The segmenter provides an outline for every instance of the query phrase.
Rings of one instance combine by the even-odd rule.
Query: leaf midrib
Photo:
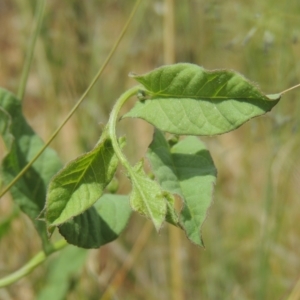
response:
[[[256,100],[273,101],[264,96],[258,97],[237,97],[215,96],[211,97],[205,96],[183,95],[162,94],[160,93],[149,93],[151,96],[152,97],[148,100],[157,100],[160,98],[164,98],[168,99],[172,98],[179,99],[186,99],[205,100]]]
[[[151,214],[149,214],[154,222],[155,222],[155,219],[152,213],[149,204],[148,206],[148,201],[143,200],[146,198],[143,192],[143,188],[141,188],[136,177],[136,175],[134,171],[132,171],[130,175],[131,175],[131,179],[135,188],[137,188],[138,191],[142,197],[143,202],[145,205],[147,209],[150,213]]]

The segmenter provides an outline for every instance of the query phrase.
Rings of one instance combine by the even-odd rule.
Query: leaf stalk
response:
[[[122,165],[126,168],[129,173],[131,173],[131,167],[123,153],[117,139],[116,132],[116,124],[118,120],[118,115],[120,111],[120,110],[127,100],[131,97],[138,94],[138,93],[142,88],[142,86],[138,85],[131,88],[124,93],[120,96],[111,112],[111,114],[107,125],[108,129],[108,132],[111,139],[114,150]]]

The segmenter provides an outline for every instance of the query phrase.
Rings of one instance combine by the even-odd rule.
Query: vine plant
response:
[[[109,120],[97,144],[90,152],[83,154],[63,167],[56,153],[49,146],[10,190],[14,200],[31,219],[41,238],[45,255],[62,247],[66,243],[52,244],[49,239],[56,227],[67,243],[86,248],[97,248],[117,238],[124,229],[133,210],[152,221],[157,231],[167,222],[185,231],[187,238],[199,246],[203,245],[200,230],[211,202],[217,172],[209,152],[197,136],[211,136],[225,133],[234,130],[250,119],[270,111],[280,100],[282,94],[265,95],[254,85],[238,73],[226,70],[208,71],[194,64],[180,63],[163,66],[143,75],[130,75],[140,84],[131,88],[120,96],[112,110]],[[6,185],[13,180],[28,162],[32,160],[37,150],[43,146],[43,142],[34,132],[23,117],[21,104],[17,97],[4,89],[0,89],[0,123],[1,133],[8,152],[2,163],[1,175]],[[151,166],[152,177],[144,170],[145,158],[132,167],[122,151],[125,141],[125,137],[117,138],[116,127],[119,120],[119,111],[131,96],[137,96],[138,100],[133,108],[120,118],[141,118],[152,124],[155,128],[152,141],[146,154]],[[122,164],[132,184],[132,190],[129,196],[110,193],[107,187],[114,177],[118,163]],[[174,208],[175,198],[179,198],[182,204],[180,210]],[[175,134],[173,138],[166,139],[164,132]]]
[[[217,171],[209,152],[197,136],[214,136],[234,130],[250,119],[264,114],[272,109],[279,101],[282,94],[265,95],[253,84],[238,73],[227,70],[219,70],[209,71],[197,65],[186,63],[163,66],[143,75],[130,74],[139,84],[131,88],[120,96],[112,110],[109,120],[97,144],[90,152],[83,154],[63,167],[59,158],[53,149],[45,146],[26,121],[22,113],[22,105],[18,98],[6,90],[0,88],[0,131],[7,150],[1,166],[1,181],[9,187],[14,200],[33,222],[42,242],[43,252],[38,255],[17,273],[0,281],[0,287],[7,285],[27,274],[51,253],[60,249],[68,243],[84,248],[97,248],[116,239],[125,228],[133,210],[152,221],[158,232],[166,221],[184,231],[187,237],[192,243],[203,246],[200,230],[211,202]],[[128,161],[122,150],[126,142],[125,137],[118,138],[116,132],[117,123],[124,118],[141,118],[152,124],[155,128],[152,140],[145,157],[132,167]],[[132,190],[129,196],[110,193],[108,186],[113,179],[119,163],[123,166],[132,185]],[[134,107],[120,118],[119,114],[121,107],[133,96],[137,96],[137,101]],[[65,240],[52,244],[50,238],[56,227]],[[144,166],[146,158],[150,163],[150,172],[146,172]],[[45,148],[37,160],[35,155],[41,148]],[[165,133],[170,133],[174,135],[170,140],[166,138]],[[179,200],[181,203],[179,210],[175,202]],[[16,181],[20,172],[25,174]],[[2,191],[1,196],[6,192],[7,188]]]

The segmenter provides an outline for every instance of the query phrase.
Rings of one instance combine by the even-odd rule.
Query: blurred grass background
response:
[[[250,121],[234,132],[215,137],[204,138],[218,168],[218,179],[213,203],[202,231],[206,249],[202,249],[190,244],[183,233],[179,233],[180,243],[174,246],[169,238],[169,226],[165,226],[159,235],[153,229],[139,235],[146,221],[135,215],[119,240],[98,250],[89,251],[86,263],[65,278],[67,286],[61,299],[100,299],[103,292],[128,256],[133,260],[111,299],[286,299],[292,292],[300,277],[300,157],[300,89],[286,94],[271,113]],[[257,84],[267,93],[280,92],[300,82],[300,2],[296,0],[285,1],[273,0],[226,1],[174,0],[174,61],[196,63],[208,69],[227,68],[238,71]],[[97,1],[53,0],[47,3],[42,29],[37,43],[24,101],[24,113],[35,130],[46,140],[66,115],[86,88],[113,45],[136,1],[106,0]],[[144,1],[120,46],[99,81],[75,115],[67,124],[52,145],[65,163],[92,148],[97,141],[117,97],[135,83],[126,75],[130,72],[143,73],[161,65],[166,61],[164,46],[165,17],[172,11],[166,9],[166,1]],[[26,48],[33,23],[36,0],[0,0],[0,86],[17,93]],[[16,212],[10,197],[6,196],[0,203],[0,276],[2,277],[19,268],[40,250],[40,244],[35,230],[26,217]],[[47,299],[42,294],[53,277],[53,266],[63,254],[56,254],[27,277],[0,292],[0,299]],[[152,127],[141,120],[124,120],[119,126],[120,133],[128,136],[126,152],[133,163],[143,155],[151,139]],[[121,169],[119,173],[120,184],[119,193],[130,192],[130,187]],[[140,245],[139,251],[130,254],[135,245]],[[174,286],[174,272],[180,286]],[[134,104],[134,98],[128,105],[127,110]],[[74,263],[65,259],[65,266]],[[179,267],[174,271],[174,264]]]

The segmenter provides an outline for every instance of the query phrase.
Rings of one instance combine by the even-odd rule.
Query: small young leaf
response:
[[[137,102],[131,111],[130,111],[123,117],[132,117],[141,118],[147,121],[163,131],[183,135],[212,135],[225,133],[237,128],[250,119],[263,114],[272,109],[279,101],[278,97],[273,101],[259,91],[257,87],[252,84],[241,75],[232,71],[222,70],[208,71],[196,65],[183,63],[161,67],[144,75],[133,77],[144,86],[150,99]]]
[[[65,223],[59,226],[60,233],[64,236],[68,243],[84,248],[98,248],[116,239],[125,228],[131,215],[132,211],[130,206],[128,196],[105,194],[90,208],[82,214],[77,216]]]
[[[201,141],[195,137],[188,137],[176,144],[170,149],[169,145],[160,131],[156,130],[154,136],[153,141],[150,146],[147,155],[150,160],[152,167],[157,179],[164,190],[180,195],[184,203],[184,205],[179,217],[181,226],[185,231],[189,239],[198,245],[203,245],[200,233],[200,229],[205,219],[207,211],[211,203],[213,189],[216,179],[216,171],[211,156]]]
[[[107,137],[106,131],[104,131],[99,142],[93,150],[80,156],[75,160],[70,162],[51,180],[48,191],[46,205],[46,219],[48,228],[62,224],[71,218],[82,213],[94,204],[101,196],[104,189],[111,180],[117,168],[118,160],[113,149],[110,138]]]
[[[8,152],[3,160],[1,170],[1,178],[5,184],[9,184],[28,163],[33,159],[36,154],[44,145],[43,141],[34,132],[23,117],[21,103],[14,95],[7,91],[0,88],[0,110],[1,114],[0,127],[0,132],[2,136]],[[42,240],[44,251],[51,251],[51,245],[48,239],[45,223],[37,220],[38,217],[45,204],[47,186],[51,178],[62,166],[62,165],[55,151],[48,147],[39,158],[25,174],[10,190],[14,201],[20,206],[21,210],[30,217]]]
[[[167,205],[165,197],[163,192],[158,184],[147,176],[143,169],[143,163],[139,162],[134,168],[130,177],[133,186],[132,191],[130,197],[130,202],[132,209],[136,211],[146,217],[150,219],[153,223],[157,231],[160,229],[165,219],[167,211]]]

